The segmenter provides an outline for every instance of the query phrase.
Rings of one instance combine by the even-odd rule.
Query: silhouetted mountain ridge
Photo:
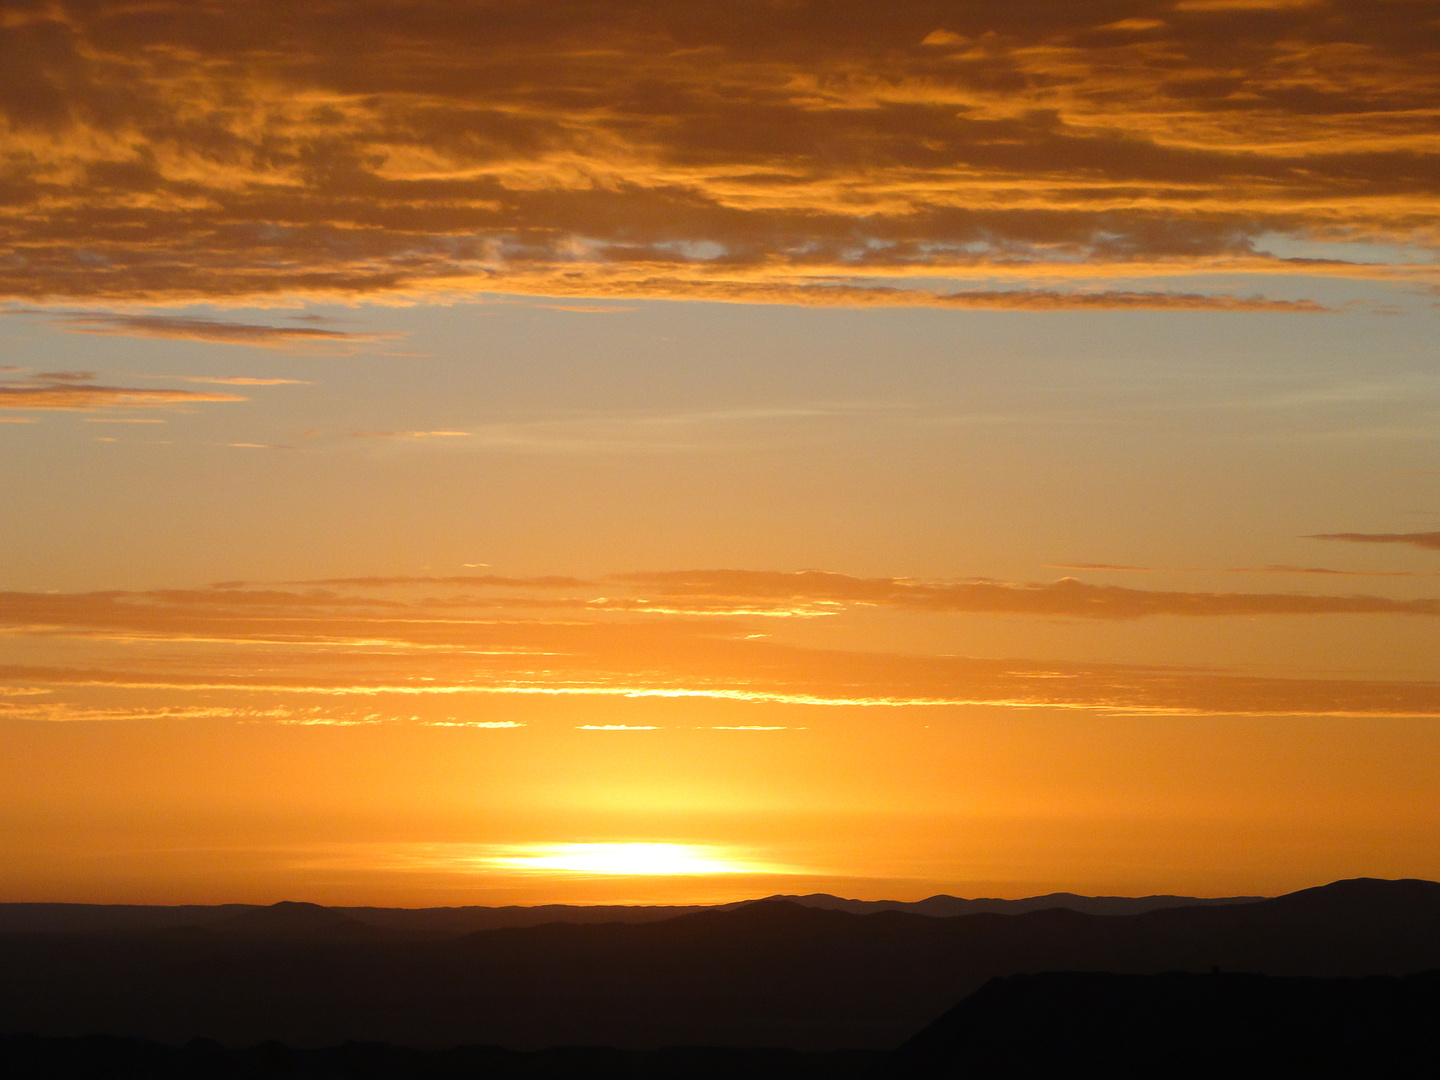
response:
[[[197,928],[207,934],[276,941],[361,941],[392,940],[404,936],[404,931],[363,923],[337,910],[308,902],[282,901],[273,905],[244,912]]]
[[[1141,897],[1089,896],[1061,892],[1014,900],[990,898],[967,899],[944,894],[938,894],[915,902],[850,900],[827,894],[778,894],[764,899],[788,901],[806,906],[864,914],[886,911],[897,911],[937,917],[951,917],[969,914],[1021,914],[1033,911],[1060,908],[1098,915],[1125,915],[1182,906],[1210,906],[1254,903],[1268,898],[1260,896],[1239,896],[1215,898],[1202,898],[1171,895],[1153,895]]]
[[[51,1035],[109,1032],[177,1042],[201,1035],[237,1046],[272,1039],[303,1047],[366,1040],[433,1048],[471,1043],[531,1049],[562,1045],[605,1045],[636,1050],[668,1045],[765,1046],[810,1050],[893,1047],[993,978],[1054,970],[1145,975],[1170,971],[1241,972],[1313,977],[1403,975],[1440,968],[1440,886],[1432,882],[1357,880],[1254,903],[1167,908],[1134,915],[1093,915],[1057,907],[1012,915],[987,913],[941,917],[889,910],[863,915],[772,900],[641,923],[563,923],[493,929],[439,940],[403,934],[356,934],[343,911],[281,905],[231,922],[266,932],[105,933],[0,935],[0,1017],[5,1029]]]
[[[476,906],[429,908],[328,907],[360,923],[400,930],[461,934],[494,928],[541,925],[551,922],[653,922],[708,910],[731,910],[757,901],[748,900],[718,905],[547,905],[490,907]],[[1265,897],[1198,898],[1173,896],[1125,897],[1088,897],[1066,892],[1020,899],[967,899],[941,894],[918,901],[860,901],[824,894],[769,896],[763,900],[785,900],[806,906],[864,914],[890,910],[942,917],[980,913],[1016,913],[1060,907],[1095,914],[1134,914],[1166,907],[1253,903]],[[264,906],[243,904],[166,906],[51,903],[0,903],[0,932],[67,932],[158,929],[213,924],[246,912],[263,910]]]

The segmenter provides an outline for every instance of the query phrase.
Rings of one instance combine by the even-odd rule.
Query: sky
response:
[[[3,0],[0,25],[0,901],[379,904],[704,903],[817,890],[864,898],[1094,894],[1270,895],[1351,876],[1440,878],[1440,2],[1435,0],[717,1],[576,0]]]

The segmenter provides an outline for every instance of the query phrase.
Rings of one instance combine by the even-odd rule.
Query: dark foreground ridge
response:
[[[1434,1077],[1440,1074],[1440,971],[1398,978],[1336,979],[1284,978],[1245,974],[1175,973],[1147,976],[1088,973],[1021,974],[991,981],[888,1057],[880,1074],[893,1080],[948,1080],[952,1078],[1097,1078],[1304,1077]]]
[[[1233,974],[1169,973],[1149,976],[1082,973],[1019,975],[994,979],[892,1053],[855,1050],[808,1053],[780,1049],[675,1047],[646,1051],[572,1047],[525,1053],[477,1045],[430,1052],[369,1042],[307,1051],[270,1043],[238,1050],[196,1039],[180,1048],[113,1036],[80,1038],[0,1037],[0,1072],[13,1080],[292,1080],[687,1080],[1008,1080],[1196,1078],[1433,1077],[1440,1074],[1440,971],[1400,978],[1319,979]]]
[[[773,900],[646,923],[552,924],[448,936],[365,924],[344,911],[294,903],[244,911],[208,925],[141,930],[0,934],[0,1031],[50,1036],[117,1035],[179,1045],[199,1036],[236,1048],[273,1040],[301,1049],[372,1041],[433,1050],[465,1045],[493,1045],[520,1052],[576,1045],[648,1051],[667,1046],[768,1047],[800,1051],[891,1050],[993,978],[1056,971],[1133,974],[1234,972],[1315,977],[1403,976],[1440,968],[1440,883],[1359,879],[1248,904],[1167,908],[1134,915],[1101,916],[1066,910],[936,917],[889,911],[861,915]]]
[[[228,1049],[210,1041],[196,1040],[179,1047],[118,1037],[44,1038],[33,1036],[0,1036],[0,1069],[8,1080],[876,1080],[888,1057],[875,1051],[838,1051],[815,1053],[759,1048],[670,1047],[651,1051],[628,1051],[597,1047],[568,1047],[525,1053],[487,1046],[464,1046],[434,1052],[379,1043],[350,1043],[334,1048],[295,1049],[273,1042],[242,1049]]]

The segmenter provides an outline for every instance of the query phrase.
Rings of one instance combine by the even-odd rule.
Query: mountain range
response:
[[[653,922],[708,910],[732,910],[757,900],[717,905],[605,905],[473,906],[426,908],[335,907],[330,909],[363,923],[396,929],[451,934],[552,923]],[[1171,907],[1249,903],[1266,898],[1253,896],[1206,898],[1163,895],[1140,897],[1089,897],[1065,892],[1020,899],[962,898],[940,894],[916,902],[851,900],[827,894],[777,894],[762,899],[862,914],[888,910],[940,917],[982,913],[1014,914],[1058,908],[1099,915],[1135,914]],[[163,928],[214,924],[248,912],[263,910],[265,906],[236,904],[167,906],[57,903],[0,903],[0,932],[64,932]]]
[[[1404,976],[1440,968],[1440,883],[1355,879],[1267,900],[1154,908],[1135,914],[1098,915],[1061,907],[1010,914],[923,915],[902,909],[861,914],[777,898],[639,922],[558,922],[457,933],[360,921],[355,910],[294,903],[234,909],[199,923],[0,932],[0,1031],[40,1036],[123,1035],[176,1044],[201,1036],[235,1047],[277,1040],[293,1047],[333,1046],[356,1040],[435,1049],[483,1043],[519,1051],[580,1044],[640,1052],[666,1046],[767,1047],[809,1052],[894,1049],[993,979],[1060,971],[1149,976],[1167,972],[1232,973],[1314,978]]]

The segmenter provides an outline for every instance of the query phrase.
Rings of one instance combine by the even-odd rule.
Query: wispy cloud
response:
[[[437,584],[479,587],[504,587],[553,589],[594,587],[595,582],[575,577],[556,575],[529,577],[512,577],[497,575],[452,575],[448,576],[406,576],[317,579],[281,582],[285,585],[364,588],[408,587]],[[240,588],[245,586],[244,581],[213,586],[217,588]]]
[[[221,385],[254,386],[301,385],[311,385],[309,381],[284,378],[262,378],[237,376],[231,377],[216,377],[186,376],[183,381],[194,383]]]
[[[392,333],[366,333],[302,326],[281,326],[232,322],[209,318],[160,314],[127,314],[102,311],[46,311],[42,309],[11,309],[10,314],[44,315],[49,321],[63,329],[75,333],[175,339],[292,350],[298,346],[351,346],[393,339],[402,335]]]
[[[242,396],[219,392],[109,386],[92,383],[95,376],[87,372],[53,372],[40,374],[25,380],[0,381],[0,410],[41,411],[92,411],[123,408],[174,408],[200,403],[246,401]]]
[[[370,431],[354,431],[349,433],[351,438],[366,439],[416,439],[462,437],[471,436],[471,432],[455,430],[374,430]]]
[[[1171,574],[1258,574],[1296,576],[1313,576],[1389,578],[1432,577],[1434,573],[1406,571],[1364,571],[1346,570],[1318,567],[1304,567],[1280,564],[1256,567],[1226,567],[1216,568],[1194,567],[1156,567],[1094,563],[1047,563],[1046,568],[1108,572],[1162,573]]]
[[[1432,550],[1440,550],[1440,532],[1423,532],[1419,533],[1350,533],[1312,534],[1306,538],[1364,544],[1395,544],[1411,546]]]
[[[721,570],[685,572],[658,572],[623,575],[618,579],[639,585],[673,605],[685,600],[696,609],[741,602],[752,606],[767,601],[779,606],[809,608],[823,604],[860,605],[933,612],[1013,614],[1112,620],[1158,616],[1217,617],[1260,615],[1394,614],[1440,616],[1440,599],[1394,599],[1371,596],[1329,596],[1293,593],[1228,593],[1157,591],[1088,584],[1069,577],[1052,583],[958,582],[918,582],[892,578],[864,579],[820,571],[776,572]]]
[[[768,443],[778,438],[791,439],[800,436],[801,426],[864,416],[879,417],[909,415],[910,410],[882,403],[818,403],[783,406],[746,407],[660,412],[575,412],[561,415],[486,422],[473,427],[474,449],[511,453],[572,454],[613,454],[691,452],[736,446],[737,442]]]

